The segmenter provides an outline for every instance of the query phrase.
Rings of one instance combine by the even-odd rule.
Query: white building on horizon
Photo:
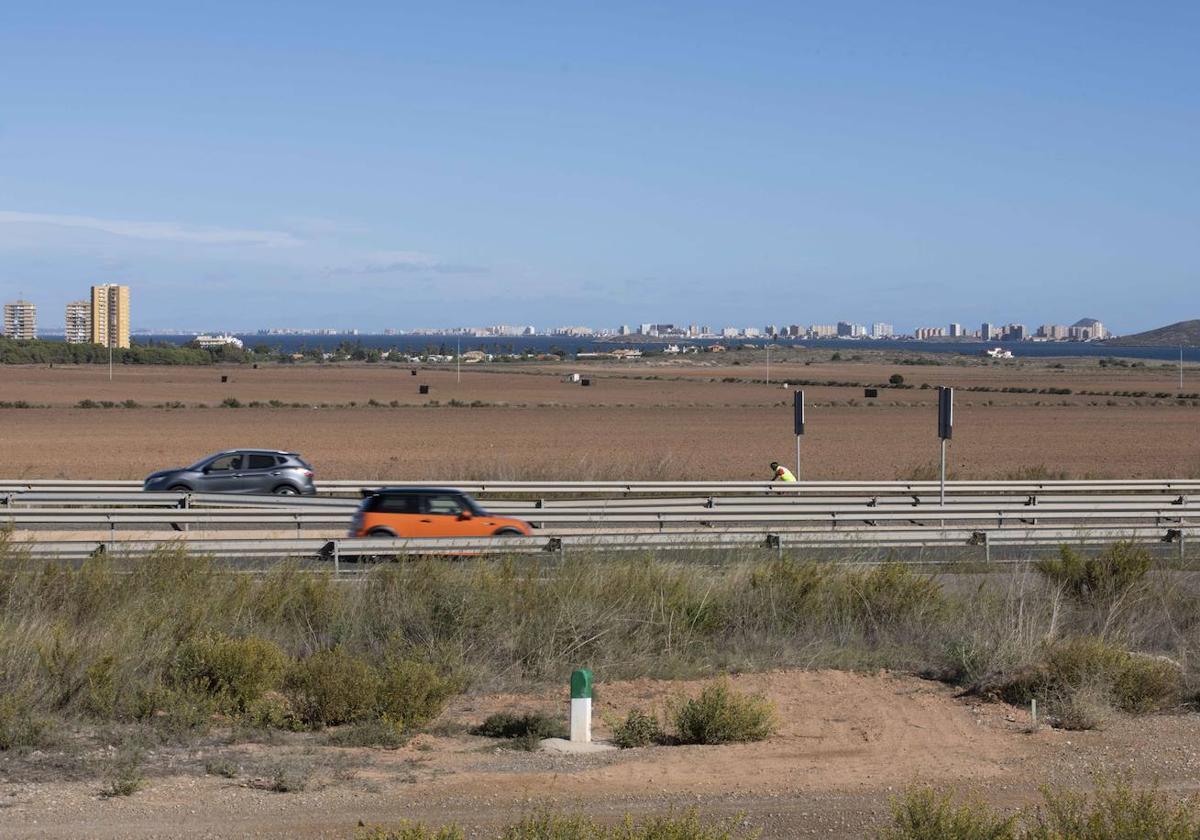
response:
[[[244,342],[240,339],[232,335],[225,333],[226,334],[214,335],[201,334],[195,337],[194,342],[202,349],[215,349],[227,346],[232,346],[240,349],[244,348]]]

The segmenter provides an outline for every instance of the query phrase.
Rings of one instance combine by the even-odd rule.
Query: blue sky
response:
[[[609,325],[667,320],[725,325],[888,320],[902,328],[955,321],[1071,322],[1086,314],[1129,332],[1200,315],[1200,4],[1187,3],[707,3],[126,3],[19,4],[0,19],[0,298],[24,295],[42,306],[42,328],[59,326],[63,304],[97,281],[132,285],[135,327],[244,328],[279,325],[377,328],[496,323]]]

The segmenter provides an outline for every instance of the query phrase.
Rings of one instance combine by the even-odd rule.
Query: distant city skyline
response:
[[[6,80],[0,140],[0,300],[34,297],[52,324],[84,287],[116,283],[138,289],[133,327],[171,325],[252,330],[264,325],[330,323],[374,330],[454,323],[619,324],[632,317],[750,325],[772,312],[809,323],[889,321],[910,328],[991,319],[1030,324],[1102,315],[1115,332],[1132,333],[1200,315],[1200,175],[1193,142],[1200,130],[1200,5],[1168,0],[1148,11],[1102,0],[1084,7],[1056,4],[790,4],[607,3],[593,6],[363,3],[337,12],[302,3],[287,10],[215,0],[202,8],[119,0],[99,6],[72,1],[26,8],[0,28],[0,74]]]

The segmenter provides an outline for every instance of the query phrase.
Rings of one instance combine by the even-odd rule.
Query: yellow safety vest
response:
[[[782,465],[776,470],[776,477],[783,482],[795,482],[796,479],[792,472]]]

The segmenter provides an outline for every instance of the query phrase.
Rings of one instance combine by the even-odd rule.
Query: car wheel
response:
[[[183,485],[175,485],[168,488],[168,492],[191,492],[191,488]]]
[[[494,532],[493,536],[502,537],[519,536],[523,536],[522,532],[513,528],[502,528]]]
[[[274,495],[291,496],[298,495],[298,492],[294,486],[284,484],[277,487],[272,491]]]

